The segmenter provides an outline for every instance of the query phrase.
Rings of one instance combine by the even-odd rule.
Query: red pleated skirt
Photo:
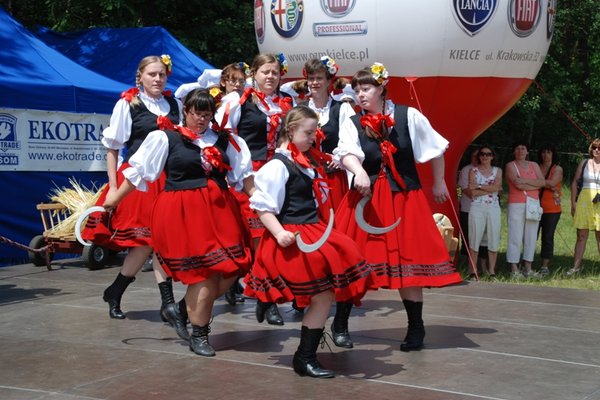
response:
[[[164,189],[165,177],[163,172],[157,181],[148,184],[148,190],[144,192],[136,190],[130,193],[123,199],[112,213],[92,213],[88,219],[82,234],[83,238],[97,245],[120,251],[131,247],[148,246],[153,246],[151,228],[151,214],[154,203],[160,192]],[[117,183],[119,187],[124,179],[122,171],[129,167],[129,163],[123,163],[117,173]],[[109,188],[107,184],[95,205],[101,206],[104,204]]]
[[[348,179],[347,174],[345,170],[338,170],[327,174],[328,184],[329,189],[328,198],[325,209],[333,208],[335,211],[342,201],[349,189]]]
[[[356,205],[363,197],[355,190],[350,190],[336,211],[336,228],[353,239],[359,246],[374,274],[374,288],[382,288],[397,289],[407,287],[440,287],[461,282],[461,277],[454,267],[443,239],[433,219],[427,199],[421,189],[407,192],[392,192],[386,177],[382,176],[376,180],[371,201],[364,207],[364,219],[371,225],[379,227],[392,225],[400,216],[401,221],[395,229],[383,235],[369,234],[358,226],[355,216]]]
[[[230,188],[231,193],[234,195],[238,203],[242,214],[246,221],[246,225],[250,230],[250,234],[253,239],[260,239],[264,233],[265,229],[256,212],[250,208],[249,196],[245,193],[236,191],[232,188]],[[264,160],[252,160],[253,167],[253,171],[258,171],[267,162]]]
[[[294,300],[299,307],[307,307],[313,295],[329,290],[334,292],[336,301],[351,302],[360,306],[360,300],[372,285],[372,274],[357,246],[352,240],[334,229],[322,247],[311,253],[303,253],[295,243],[285,248],[278,245],[276,239],[266,230],[255,253],[255,261],[245,280],[246,286],[244,294],[251,297],[255,297],[264,302],[273,302],[282,303]],[[285,224],[284,229],[293,232],[299,231],[304,243],[314,243],[321,237],[326,228],[326,224],[322,222],[311,224]]]
[[[221,188],[209,178],[207,187],[187,190],[161,192],[156,201],[152,215],[152,228],[155,251],[164,270],[176,281],[189,285],[204,281],[214,274],[221,274],[226,278],[246,273],[250,267],[252,260],[250,248],[250,238],[236,200],[229,191]]]

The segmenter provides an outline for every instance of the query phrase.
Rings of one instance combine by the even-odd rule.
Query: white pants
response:
[[[482,240],[487,234],[487,239],[486,244],[489,251],[497,252],[500,246],[501,224],[501,208],[496,204],[492,205],[484,204],[472,203],[469,215],[469,247],[474,251],[479,251],[479,248],[482,244]]]
[[[539,221],[530,221],[525,219],[525,203],[509,203],[507,207],[507,252],[506,254],[507,262],[511,264],[518,264],[520,260],[521,244],[523,248],[523,260],[533,262],[536,247],[537,237],[537,233]]]

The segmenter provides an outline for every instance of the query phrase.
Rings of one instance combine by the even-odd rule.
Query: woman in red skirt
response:
[[[167,118],[159,121],[160,130],[151,132],[138,151],[130,160],[130,167],[124,171],[125,180],[116,192],[109,194],[103,207],[113,209],[125,196],[136,188],[143,191],[147,189],[147,182],[156,181],[164,169],[166,176],[165,189],[158,196],[154,205],[151,224],[156,255],[161,265],[173,279],[187,285],[186,300],[188,314],[193,330],[190,340],[190,350],[202,356],[214,356],[215,352],[208,340],[209,327],[215,299],[224,294],[241,272],[245,273],[251,265],[250,240],[237,202],[228,189],[228,185],[252,194],[252,171],[248,147],[241,138],[225,133],[216,133],[208,127],[212,120],[216,109],[213,97],[205,90],[198,89],[187,94],[184,106],[185,126],[174,126]]]
[[[262,306],[257,309],[257,320],[261,320],[271,304],[295,301],[299,307],[309,307],[303,315],[300,344],[293,358],[293,367],[298,374],[321,378],[333,377],[334,373],[321,367],[315,355],[333,300],[358,304],[371,282],[370,272],[355,243],[346,236],[333,229],[323,245],[312,252],[303,252],[296,243],[295,233],[299,234],[304,242],[317,242],[328,228],[318,215],[318,205],[323,204],[322,179],[318,175],[310,158],[315,152],[314,145],[318,120],[316,113],[306,106],[298,106],[287,112],[278,145],[272,160],[263,166],[255,175],[255,191],[250,200],[250,205],[258,214],[266,229],[257,248],[253,267],[245,279],[246,285],[245,294],[258,298]]]
[[[169,55],[161,56],[147,56],[140,61],[136,75],[136,87],[123,92],[112,113],[109,126],[103,131],[102,143],[107,149],[107,164],[108,184],[96,204],[102,205],[107,195],[116,191],[124,178],[122,173],[129,165],[129,159],[134,155],[149,132],[157,129],[157,117],[166,117],[177,125],[181,120],[181,104],[164,91],[172,66]],[[125,314],[121,311],[120,304],[122,295],[153,251],[152,235],[150,227],[150,215],[155,199],[164,186],[164,176],[156,182],[150,184],[147,191],[133,193],[112,213],[95,213],[91,215],[82,234],[83,238],[105,247],[118,251],[129,249],[120,271],[113,283],[104,291],[103,298],[109,305],[109,317],[124,320]],[[162,298],[160,314],[163,321],[168,322],[175,328],[179,336],[186,340],[190,337],[185,329],[187,317],[180,312],[180,307],[185,311],[185,305],[175,303],[171,282],[154,257],[154,272]],[[124,159],[121,164],[120,154],[122,150]]]
[[[431,127],[428,120],[416,109],[394,104],[385,100],[388,73],[382,64],[376,63],[371,67],[359,71],[352,77],[352,85],[362,111],[344,122],[340,130],[340,140],[334,154],[354,176],[351,188],[336,213],[336,227],[356,241],[373,270],[376,288],[398,289],[408,315],[408,328],[406,337],[400,349],[406,351],[422,349],[425,332],[422,319],[423,287],[440,287],[460,282],[460,276],[453,266],[445,244],[437,228],[417,173],[416,163],[431,162],[434,177],[433,194],[436,202],[443,202],[450,198],[444,180],[444,163],[443,154],[449,143]],[[370,195],[370,200],[364,208],[362,228],[354,215],[360,199]],[[383,227],[392,225],[400,218],[399,226],[384,234],[367,233],[369,226]]]

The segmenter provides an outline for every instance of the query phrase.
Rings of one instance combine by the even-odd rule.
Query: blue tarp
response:
[[[120,94],[127,86],[84,68],[55,50],[47,46],[0,8],[0,108],[31,109],[68,112],[110,114]],[[28,244],[33,236],[41,234],[43,230],[40,214],[35,207],[39,202],[49,202],[48,197],[55,185],[69,187],[68,178],[73,177],[90,189],[93,181],[99,184],[106,182],[106,174],[102,172],[90,173],[75,172],[71,173],[39,172],[4,172],[0,173],[2,193],[0,204],[0,235],[22,244]],[[27,253],[20,249],[0,243],[0,265],[4,265],[27,260]]]
[[[189,50],[166,30],[159,26],[136,28],[96,28],[66,33],[58,33],[43,27],[38,29],[35,35],[44,42],[79,64],[87,68],[110,78],[127,84],[131,86],[135,86],[135,76],[139,61],[147,55],[156,55],[169,54],[173,63],[173,70],[168,79],[168,89],[176,90],[181,84],[195,82],[205,68],[215,68]]]

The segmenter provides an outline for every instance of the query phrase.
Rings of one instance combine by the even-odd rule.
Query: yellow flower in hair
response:
[[[223,93],[220,88],[216,87],[213,87],[209,89],[209,94],[214,98],[216,107],[218,107],[220,106],[223,95]]]
[[[162,63],[166,66],[167,71],[167,75],[169,75],[172,71],[173,64],[172,63],[171,57],[167,54],[163,54],[162,56],[161,54],[161,59]]]
[[[385,85],[387,82],[389,76],[388,72],[383,64],[376,62],[371,66],[371,69],[370,69],[374,79],[378,82],[379,85]]]

